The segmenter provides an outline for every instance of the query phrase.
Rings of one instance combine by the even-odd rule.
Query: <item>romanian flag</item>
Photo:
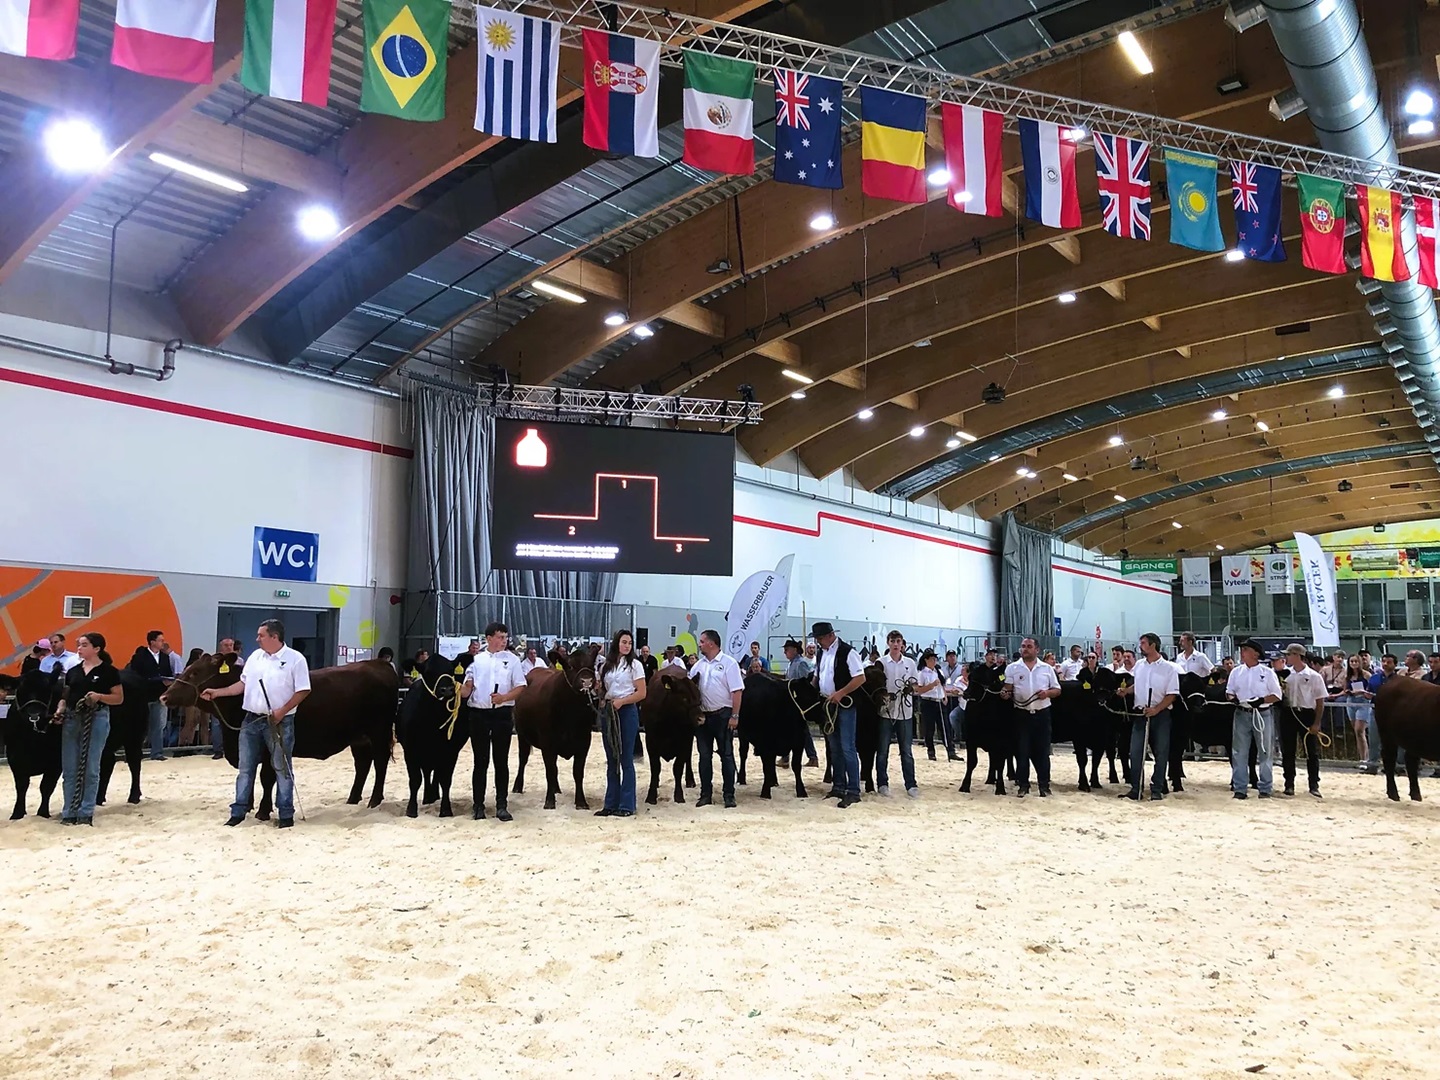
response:
[[[862,191],[866,196],[902,202],[923,203],[927,201],[925,170],[925,145],[927,100],[923,97],[866,87],[861,89],[862,143]]]
[[[1356,192],[1361,228],[1361,271],[1364,276],[1383,281],[1406,281],[1411,275],[1400,240],[1399,227],[1401,212],[1401,195],[1381,188],[1357,185]]]

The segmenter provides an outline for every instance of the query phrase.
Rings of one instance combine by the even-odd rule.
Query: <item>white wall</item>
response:
[[[254,526],[268,526],[320,534],[319,581],[390,589],[403,583],[409,453],[399,401],[254,366],[180,352],[173,379],[115,376],[105,370],[0,345],[0,459],[8,464],[8,496],[0,525],[0,559],[23,563],[121,568],[249,578]],[[104,353],[103,334],[0,314],[0,334],[94,355]],[[161,345],[117,338],[111,350],[118,361],[159,368]],[[83,472],[94,479],[76,483]]]

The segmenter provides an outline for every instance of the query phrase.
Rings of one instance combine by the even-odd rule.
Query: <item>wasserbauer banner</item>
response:
[[[763,655],[768,655],[768,638],[772,625],[782,623],[788,611],[788,592],[794,554],[782,558],[775,570],[756,572],[743,581],[732,600],[727,618],[724,650],[738,661],[743,661],[748,655],[750,641],[760,641]]]

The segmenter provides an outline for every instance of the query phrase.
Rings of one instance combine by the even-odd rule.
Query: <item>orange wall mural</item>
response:
[[[70,649],[77,635],[93,630],[105,635],[108,651],[118,666],[123,666],[138,647],[144,645],[148,630],[163,629],[174,651],[185,656],[177,608],[166,586],[155,576],[83,570],[65,570],[34,567],[0,566],[0,672],[14,674],[37,641],[57,631],[65,634]],[[65,597],[90,597],[92,614],[87,618],[66,618]]]

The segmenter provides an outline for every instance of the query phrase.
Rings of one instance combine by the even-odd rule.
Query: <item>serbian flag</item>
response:
[[[80,5],[80,0],[0,0],[0,53],[52,60],[66,60],[75,57]]]
[[[113,64],[145,75],[198,84],[211,82],[214,74],[214,36],[217,0],[117,0],[115,33],[111,59]]]
[[[587,29],[583,31],[584,122],[583,137],[586,146],[616,155],[655,157],[659,156],[658,133],[658,96],[660,81],[660,43],[619,34]]]
[[[1401,196],[1397,193],[1375,187],[1357,185],[1356,190],[1361,229],[1361,271],[1364,276],[1383,281],[1406,281],[1411,275],[1402,247],[1399,228],[1401,209]]]
[[[927,201],[925,173],[926,98],[875,88],[863,87],[861,91],[862,143],[862,191],[866,196],[902,202],[923,203]]]
[[[1440,281],[1436,272],[1437,226],[1440,222],[1440,199],[1416,195],[1414,200],[1419,263],[1417,277],[1420,284],[1433,289],[1440,288]]]
[[[996,217],[1003,215],[1001,195],[1003,180],[1002,154],[1003,114],[969,105],[942,103],[942,123],[946,165],[949,176],[947,202],[956,209],[966,213]]]
[[[1047,226],[1065,229],[1078,228],[1081,224],[1076,177],[1076,145],[1073,139],[1065,137],[1072,129],[1052,123],[1021,119],[1019,124],[1026,190],[1026,216]]]

